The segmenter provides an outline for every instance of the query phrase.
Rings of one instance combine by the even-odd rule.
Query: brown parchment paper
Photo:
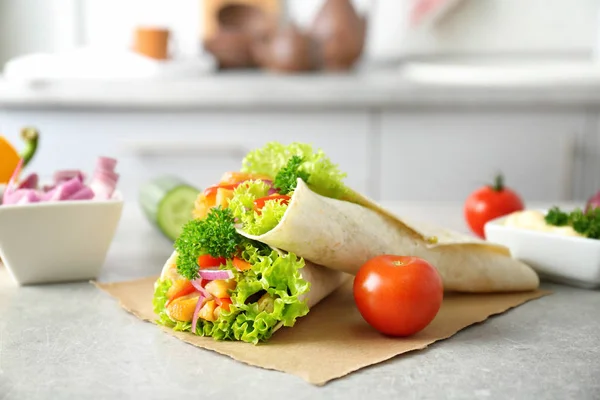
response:
[[[297,375],[312,384],[321,385],[367,366],[375,364],[410,351],[422,349],[439,340],[448,338],[467,326],[484,321],[491,315],[503,313],[509,309],[551,293],[545,291],[493,294],[446,294],[441,310],[429,326],[414,336],[407,338],[394,338],[383,336],[364,322],[353,301],[351,281],[312,308],[307,316],[299,319],[294,327],[281,329],[267,342],[255,346],[244,342],[218,342],[211,338],[198,337],[189,333],[177,332],[161,327],[167,333],[195,346],[215,351],[247,364]],[[155,317],[152,308],[153,286],[157,276],[138,280],[108,284],[93,282],[96,286],[118,299],[122,307],[142,320],[154,321]]]

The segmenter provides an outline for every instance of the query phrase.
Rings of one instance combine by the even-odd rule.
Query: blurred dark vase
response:
[[[350,0],[326,0],[323,6],[318,13],[311,27],[311,35],[318,45],[319,60],[322,68],[334,71],[349,70],[358,61],[362,54],[364,47],[367,23],[366,18],[359,16]]]

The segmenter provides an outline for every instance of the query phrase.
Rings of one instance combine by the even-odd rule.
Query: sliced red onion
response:
[[[18,185],[19,190],[20,189],[37,189],[39,180],[38,174],[33,173],[29,175]]]
[[[203,286],[202,288],[202,282],[203,278],[198,278],[198,279],[191,281],[191,282],[195,289],[199,291],[205,298],[210,298],[212,297],[207,291]]]
[[[199,269],[199,273],[202,279],[211,280],[223,280],[232,279],[234,276],[233,272],[229,270],[206,269]]]
[[[192,333],[196,333],[197,324],[199,317],[199,312],[206,300],[206,299],[201,293],[199,297],[194,311],[192,323]]]
[[[267,195],[271,196],[269,195],[277,194],[278,192],[278,190],[273,187],[272,187],[268,190]]]

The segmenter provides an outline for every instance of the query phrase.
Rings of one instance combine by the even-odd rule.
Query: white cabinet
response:
[[[505,176],[507,185],[521,193],[525,200],[567,200],[572,197],[576,171],[575,151],[584,133],[586,122],[584,113],[531,112],[481,113],[456,111],[450,112],[383,113],[381,123],[381,149],[380,160],[381,198],[385,200],[415,200],[462,201],[476,188],[492,181],[495,175],[501,171]]]
[[[136,198],[140,184],[156,176],[172,173],[201,188],[216,183],[225,170],[239,170],[242,158],[247,151],[274,140],[286,143],[297,141],[310,143],[323,150],[348,173],[347,183],[358,190],[371,194],[367,169],[369,153],[369,113],[323,112],[282,112],[272,113],[230,112],[79,112],[73,111],[5,110],[0,116],[0,131],[15,143],[19,143],[18,132],[23,125],[34,125],[40,129],[42,136],[40,151],[32,163],[31,169],[37,171],[52,171],[65,168],[80,168],[91,170],[96,157],[100,155],[114,156],[121,160],[118,169],[121,176],[120,187],[128,200]]]

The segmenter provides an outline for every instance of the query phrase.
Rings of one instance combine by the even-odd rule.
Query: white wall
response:
[[[398,54],[443,52],[447,53],[464,52],[533,51],[588,52],[594,48],[597,40],[597,12],[600,7],[600,0],[464,0],[453,15],[433,30],[411,32],[405,35],[397,26],[402,24],[403,17],[400,10],[383,13],[387,21],[373,21],[371,28],[386,26],[368,40],[368,53],[378,55],[384,50]],[[8,57],[32,51],[53,51],[71,46],[77,42],[74,6],[78,3],[82,9],[82,41],[93,45],[130,46],[133,27],[138,24],[152,24],[165,25],[173,30],[177,39],[177,46],[185,53],[196,53],[199,49],[198,37],[201,31],[201,0],[0,0],[0,63]],[[323,0],[286,0],[295,20],[305,27],[311,21]],[[410,0],[353,0],[362,11]]]
[[[410,37],[409,50],[420,52],[440,51],[445,52],[514,52],[529,51],[542,52],[589,51],[596,46],[600,0],[464,0],[445,21],[433,31],[415,33]]]
[[[84,42],[93,45],[106,46],[129,47],[132,42],[132,34],[136,25],[151,25],[167,27],[174,32],[176,47],[184,54],[196,54],[199,49],[200,25],[201,21],[200,6],[200,0],[130,0],[81,0],[83,4],[84,29],[83,30]]]
[[[76,44],[76,10],[75,5],[78,0],[0,0],[0,65],[13,56],[29,52],[50,51],[59,50],[71,47]]]
[[[384,9],[385,20],[374,22],[370,28],[372,36],[368,42],[370,54],[378,55],[384,50],[395,50],[399,53],[466,52],[553,52],[588,52],[596,45],[597,16],[600,0],[463,0],[447,19],[433,30],[414,31],[403,34],[401,29],[395,29],[403,24],[402,7],[389,5],[412,0],[352,0],[359,10],[379,17],[383,14],[375,12],[377,7]],[[181,47],[190,51],[198,50],[195,40],[200,34],[200,0],[170,0],[168,8],[163,0],[83,0],[86,6],[87,39],[92,43],[123,43],[135,24],[147,22],[167,25],[174,30],[182,43]],[[302,26],[308,26],[324,0],[287,0],[292,18]],[[110,21],[110,33],[105,30],[106,21]]]

